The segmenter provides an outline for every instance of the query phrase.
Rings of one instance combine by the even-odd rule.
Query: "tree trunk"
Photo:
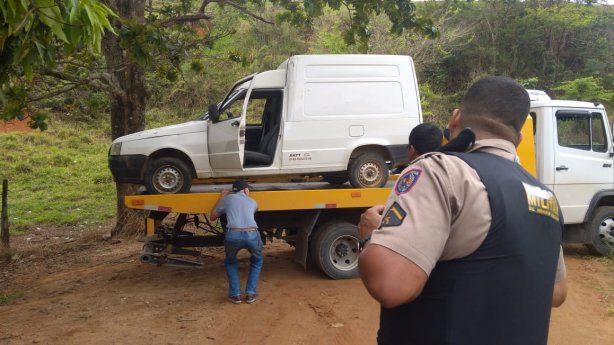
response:
[[[117,89],[109,94],[110,104],[112,140],[125,135],[143,130],[145,122],[145,107],[147,92],[145,77],[143,68],[130,58],[130,54],[120,46],[120,37],[110,34],[106,34],[103,39],[103,53],[106,59],[107,69]],[[124,196],[135,193],[138,185],[122,184],[117,183],[116,187],[117,197],[117,223],[111,234],[116,235],[128,230],[137,232],[143,229],[142,213],[125,207],[123,203]],[[107,5],[116,11],[121,21],[134,20],[140,23],[144,21],[145,7],[146,0],[106,0]],[[116,20],[116,30],[118,33],[121,23]]]

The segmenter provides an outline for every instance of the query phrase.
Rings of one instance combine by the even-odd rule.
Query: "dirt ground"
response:
[[[140,263],[139,255],[142,244],[132,238],[101,241],[99,232],[88,236],[65,233],[52,235],[41,232],[12,238],[13,248],[20,249],[14,261],[0,265],[0,296],[14,296],[9,302],[0,300],[0,344],[276,344],[375,344],[379,313],[378,304],[370,298],[359,279],[334,281],[313,270],[304,270],[292,261],[293,249],[283,242],[268,243],[265,247],[265,261],[259,288],[259,300],[253,304],[234,305],[226,301],[226,279],[221,248],[203,249],[205,269],[192,269],[153,266]],[[614,271],[611,261],[586,256],[580,246],[566,248],[570,292],[565,305],[553,311],[549,344],[612,344],[614,340]],[[244,285],[249,262],[244,252],[239,265]]]
[[[24,121],[13,120],[7,122],[0,120],[0,133],[7,132],[27,132],[32,130],[32,128],[28,125],[28,121],[24,120]]]

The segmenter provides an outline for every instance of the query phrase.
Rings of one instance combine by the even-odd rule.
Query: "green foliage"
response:
[[[275,4],[281,5],[285,10],[277,15],[278,20],[288,22],[295,26],[304,28],[311,27],[315,18],[322,16],[325,7],[338,11],[342,5],[350,17],[349,25],[344,29],[342,35],[346,45],[357,45],[362,52],[368,52],[368,43],[372,33],[370,26],[371,18],[384,13],[389,19],[391,34],[400,35],[408,30],[418,32],[430,38],[435,38],[440,34],[429,17],[416,15],[415,6],[410,0],[367,0],[343,2],[336,0],[305,0],[302,7],[296,2],[289,0],[271,0]]]
[[[114,32],[108,18],[114,16],[113,12],[103,4],[95,0],[83,0],[79,1],[69,0],[5,0],[0,3],[0,98],[1,104],[0,119],[9,120],[28,116],[24,112],[27,105],[26,85],[31,82],[36,71],[54,66],[59,56],[73,54],[80,51],[90,54],[100,54],[102,38],[105,31]],[[45,118],[42,114],[32,114],[30,122],[33,128],[46,129]]]
[[[6,153],[4,160],[0,161],[1,178],[9,179],[8,209],[11,231],[22,232],[29,228],[43,224],[76,226],[86,228],[105,222],[115,214],[115,189],[111,174],[107,167],[108,136],[104,134],[105,124],[90,126],[54,121],[51,129],[45,132],[11,133],[0,133],[0,151]]]
[[[600,81],[596,78],[592,77],[587,77],[583,78],[579,78],[574,80],[562,82],[556,87],[552,88],[553,91],[561,91],[561,99],[578,100],[606,102],[614,100],[614,91],[610,91],[605,89],[600,85]]]

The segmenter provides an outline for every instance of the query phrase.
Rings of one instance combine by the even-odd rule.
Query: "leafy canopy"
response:
[[[3,106],[0,112],[0,119],[8,120],[16,117],[20,119],[24,119],[25,97],[27,90],[27,83],[32,81],[34,72],[38,69],[52,67],[59,58],[81,51],[87,54],[100,54],[102,37],[105,30],[115,32],[108,18],[115,15],[112,10],[96,0],[2,0],[0,5],[0,100]],[[31,120],[33,127],[44,127],[44,118],[33,116]]]
[[[558,86],[551,90],[563,92],[562,99],[579,100],[586,100],[604,102],[610,101],[614,99],[614,91],[608,91],[601,86],[599,80],[591,76],[563,82]]]
[[[277,12],[275,16],[278,21],[285,21],[297,27],[311,27],[315,18],[320,17],[326,8],[338,10],[347,15],[349,20],[343,27],[343,38],[347,44],[356,45],[360,51],[366,52],[371,34],[370,21],[375,16],[384,14],[390,19],[390,32],[399,35],[409,29],[433,38],[438,36],[438,31],[428,17],[417,15],[415,5],[409,0],[304,0],[299,2],[291,0],[163,0],[148,3],[148,10],[138,18],[129,16],[112,22],[118,26],[114,29],[109,19],[117,16],[100,0],[4,0],[0,5],[0,100],[2,104],[0,119],[25,118],[27,104],[43,99],[43,96],[31,97],[32,85],[37,83],[37,75],[56,78],[62,81],[52,94],[56,95],[83,85],[117,93],[125,93],[121,86],[109,85],[109,81],[101,77],[101,73],[87,76],[88,72],[101,66],[92,67],[94,56],[100,53],[102,38],[106,31],[119,35],[120,44],[130,61],[152,69],[153,65],[163,66],[168,77],[175,78],[180,65],[190,55],[190,51],[212,46],[215,40],[227,34],[216,36],[209,31],[211,22],[216,20],[204,9],[211,4],[217,4],[222,8],[233,9],[255,20],[273,24],[256,13],[268,3],[273,4]],[[45,117],[42,113],[30,114],[30,125],[35,128],[45,129]],[[208,36],[198,42],[193,29],[199,27]],[[208,25],[199,25],[200,21],[207,21]],[[120,90],[109,90],[114,87]]]

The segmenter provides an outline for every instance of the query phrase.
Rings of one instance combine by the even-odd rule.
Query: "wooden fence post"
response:
[[[2,202],[1,206],[0,227],[0,247],[7,249],[9,248],[9,233],[8,216],[8,212],[7,210],[8,206],[7,202],[8,188],[8,180],[3,178],[2,187]]]

